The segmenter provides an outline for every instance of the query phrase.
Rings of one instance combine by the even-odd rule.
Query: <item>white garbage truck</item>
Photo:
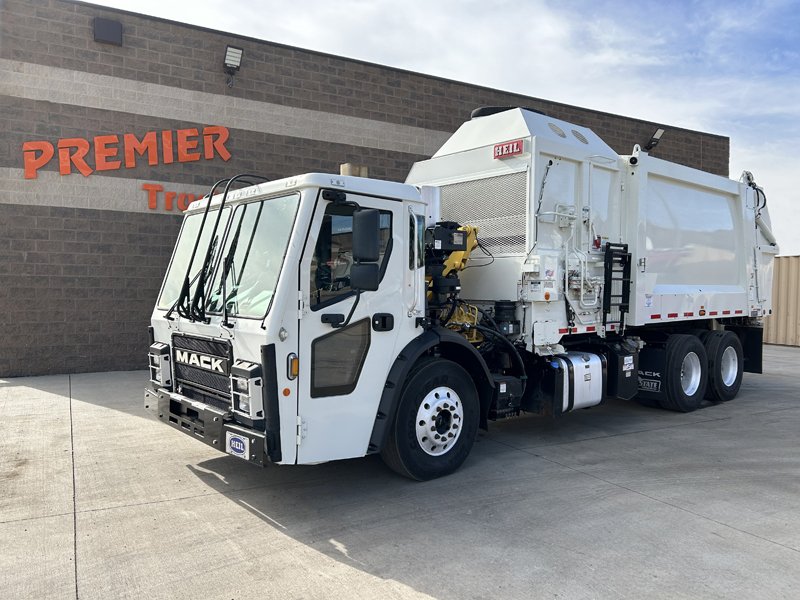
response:
[[[761,373],[762,319],[771,312],[772,264],[778,248],[770,227],[765,194],[747,171],[738,182],[650,156],[637,144],[629,155],[620,156],[591,130],[526,109],[483,108],[474,112],[431,159],[414,164],[405,184],[332,174],[307,174],[275,181],[244,174],[217,183],[208,195],[189,207],[153,313],[145,406],[166,424],[215,448],[255,464],[309,464],[379,453],[396,472],[421,481],[449,474],[466,460],[478,432],[492,421],[529,413],[555,418],[614,399],[635,400],[671,411],[693,411],[706,400],[723,403],[736,397],[744,372]]]

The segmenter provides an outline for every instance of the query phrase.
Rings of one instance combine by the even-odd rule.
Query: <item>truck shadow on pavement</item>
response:
[[[626,519],[624,506],[641,503],[633,494],[570,465],[558,455],[567,455],[571,444],[591,444],[598,440],[728,418],[712,408],[687,415],[667,412],[630,403],[615,402],[562,419],[526,417],[491,424],[491,433],[481,432],[468,460],[459,471],[442,479],[417,483],[394,474],[375,456],[311,466],[268,466],[260,470],[234,457],[223,456],[186,467],[208,487],[264,522],[264,540],[279,533],[346,565],[384,579],[390,579],[439,598],[489,597],[502,588],[500,596],[530,597],[538,568],[560,572],[559,561],[578,559],[581,544],[598,544],[597,540],[583,540],[586,529],[595,526],[591,517],[579,526],[575,516],[592,504],[594,511],[614,504],[614,519]],[[444,571],[461,583],[442,587]],[[470,565],[481,565],[478,589]],[[532,568],[517,568],[521,559]],[[637,448],[631,443],[631,456],[637,456]],[[598,459],[608,458],[598,450]]]

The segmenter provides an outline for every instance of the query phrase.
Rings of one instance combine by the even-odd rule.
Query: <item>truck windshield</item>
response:
[[[235,209],[222,253],[222,258],[212,281],[207,309],[208,313],[222,313],[224,292],[228,313],[232,316],[251,318],[263,318],[267,312],[278,282],[299,202],[299,193],[240,205]]]
[[[203,216],[201,212],[189,215],[185,218],[174,253],[172,261],[167,272],[158,304],[158,309],[168,309],[178,300],[186,273],[189,261],[196,242]],[[220,220],[218,231],[214,233],[214,224],[217,214],[216,209],[210,209],[189,273],[190,286],[190,297],[194,294],[196,285],[197,275],[204,262],[204,252],[207,248],[213,234],[216,241],[225,230],[225,226],[230,213],[230,208],[225,208]]]

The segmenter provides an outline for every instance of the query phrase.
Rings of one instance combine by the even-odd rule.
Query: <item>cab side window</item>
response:
[[[409,269],[414,270],[424,266],[424,251],[425,219],[423,215],[409,214]]]
[[[352,236],[353,214],[355,207],[329,204],[326,209],[312,259],[310,273],[311,309],[322,308],[351,295],[350,272],[353,263],[352,250]],[[387,211],[380,211],[380,249],[379,262],[383,273],[391,251],[391,213]]]

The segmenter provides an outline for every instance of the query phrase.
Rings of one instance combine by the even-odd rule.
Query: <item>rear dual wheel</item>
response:
[[[708,380],[708,361],[705,346],[697,336],[682,334],[674,334],[669,337],[666,346],[666,358],[663,376],[664,380],[664,394],[659,400],[663,408],[683,412],[690,412],[699,408],[705,394]]]
[[[700,407],[704,397],[716,402],[732,400],[739,392],[743,375],[743,352],[740,340],[732,331],[704,331],[696,335],[674,334],[669,337],[665,349],[665,361],[663,374],[663,391],[658,399],[647,397],[639,400],[644,404],[652,406],[659,405],[663,408],[683,412],[691,412]]]
[[[719,402],[732,400],[738,393],[743,379],[743,351],[741,343],[737,335],[729,331],[712,331],[705,337],[705,345],[708,357],[709,376],[706,397],[711,400]]]

